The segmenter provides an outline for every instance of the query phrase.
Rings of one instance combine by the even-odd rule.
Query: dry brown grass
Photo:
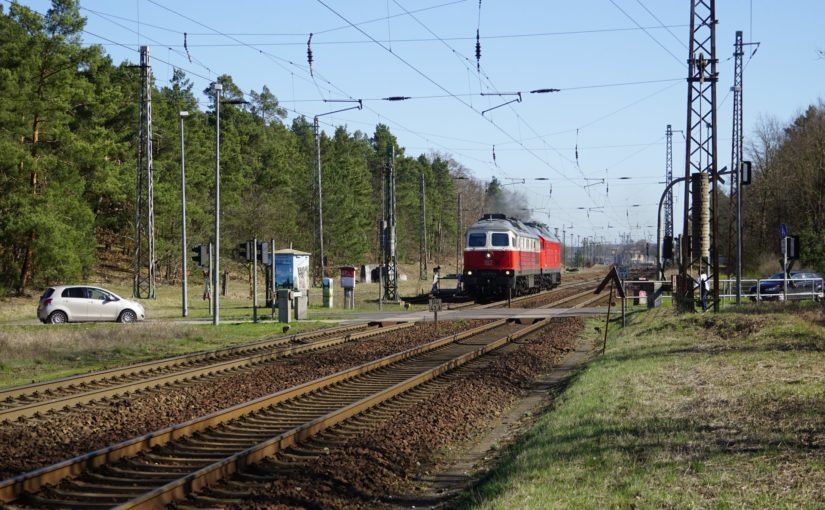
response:
[[[45,360],[63,358],[67,356],[80,356],[89,353],[120,348],[134,348],[169,341],[173,339],[193,339],[199,336],[198,332],[189,325],[166,323],[140,323],[131,325],[113,324],[98,324],[68,325],[57,327],[8,327],[0,331],[0,359],[5,361],[35,359]]]

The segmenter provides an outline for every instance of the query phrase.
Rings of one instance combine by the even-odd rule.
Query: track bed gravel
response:
[[[256,488],[234,508],[275,509],[306,508],[340,509],[394,507],[391,501],[415,499],[415,480],[442,464],[449,464],[452,457],[450,453],[480,435],[524,393],[534,379],[559,361],[573,346],[584,326],[579,318],[553,319],[550,326],[521,341],[518,349],[501,355],[480,372],[471,373],[451,383],[442,391],[404,411],[400,411],[376,428],[348,440],[343,447],[333,449],[301,469],[284,474],[276,456],[273,463],[268,460],[250,468],[251,473],[275,478],[263,488]]]
[[[460,321],[454,323],[442,322],[437,333],[432,324],[420,324],[408,329],[344,344],[324,350],[287,357],[252,370],[218,379],[196,380],[182,388],[161,388],[142,394],[118,397],[109,402],[101,402],[33,420],[0,423],[0,480],[4,479],[100,448],[201,416],[300,384],[480,325],[487,321]]]

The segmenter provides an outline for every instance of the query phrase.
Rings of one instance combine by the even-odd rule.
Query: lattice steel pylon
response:
[[[673,239],[673,191],[671,187],[666,194],[664,204],[664,234],[666,240],[668,238]],[[673,133],[671,125],[668,124],[666,130],[666,155],[665,182],[666,186],[670,186],[673,179],[673,154],[672,141]],[[663,259],[668,260],[672,259],[672,253],[665,253]]]
[[[133,297],[155,299],[155,262],[153,164],[151,98],[151,70],[149,58],[149,50],[147,46],[140,46],[140,65],[141,81],[139,95],[139,114],[135,216],[135,245],[133,273]]]
[[[428,250],[426,220],[426,198],[425,175],[422,170],[420,178],[420,222],[419,226],[420,234],[419,259],[420,271],[419,280],[428,280],[428,266],[427,262],[428,254]]]
[[[731,211],[728,232],[728,258],[735,260],[737,280],[736,295],[738,305],[741,301],[741,248],[738,233],[741,228],[741,211],[739,197],[741,182],[741,175],[740,166],[743,159],[743,69],[743,31],[737,31],[735,35],[734,54],[734,77],[732,89],[733,101],[733,113],[731,147],[731,156],[730,197],[729,202]],[[735,252],[733,247],[735,242]]]
[[[712,299],[714,312],[719,310],[719,273],[717,194],[718,182],[716,116],[716,85],[718,80],[716,50],[716,34],[715,0],[693,0],[691,5],[690,38],[688,62],[688,85],[685,166],[685,192],[683,234],[680,246],[682,253],[679,287],[679,307],[684,310],[693,310],[694,276],[703,271],[713,278]],[[691,204],[695,208],[691,217]]]
[[[387,154],[385,178],[385,186],[386,192],[384,205],[386,222],[384,226],[386,233],[382,236],[385,244],[384,251],[384,266],[386,270],[386,278],[384,278],[383,300],[389,302],[398,302],[397,267],[396,240],[396,193],[394,167],[394,147],[390,144],[387,148]]]

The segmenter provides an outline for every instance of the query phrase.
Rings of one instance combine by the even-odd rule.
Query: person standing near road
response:
[[[698,284],[699,282],[701,300],[703,311],[706,311],[708,307],[708,298],[709,288],[708,275],[704,272],[700,274]]]
[[[437,294],[439,289],[438,287],[438,283],[440,276],[440,266],[436,266],[433,270],[434,275],[432,285],[431,292],[434,296],[435,295]]]

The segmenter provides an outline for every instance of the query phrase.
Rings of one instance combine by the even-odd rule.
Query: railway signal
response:
[[[270,252],[269,243],[265,241],[257,241],[256,245],[256,252],[257,258],[262,264],[267,265],[271,264],[269,252]]]
[[[784,237],[785,247],[784,253],[785,252],[789,260],[798,260],[800,255],[800,250],[799,235],[792,235]]]
[[[200,244],[192,248],[192,252],[196,254],[191,259],[200,267],[205,267],[205,261],[207,260],[206,245]]]
[[[752,178],[752,161],[742,161],[740,166],[741,176],[741,185],[750,185]]]
[[[239,257],[248,262],[252,261],[252,256],[251,241],[244,241],[246,242],[239,243],[237,252]]]

